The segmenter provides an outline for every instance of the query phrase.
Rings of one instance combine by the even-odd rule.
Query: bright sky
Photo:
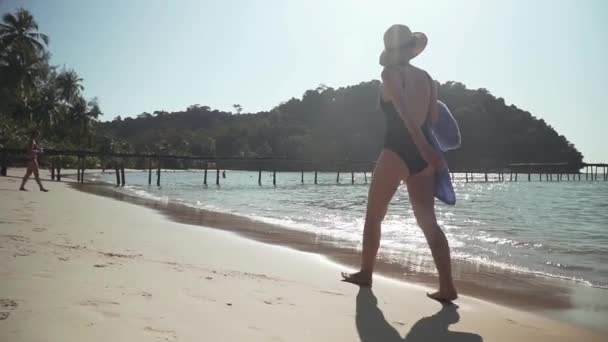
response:
[[[124,117],[157,110],[181,110],[192,104],[200,104],[224,110],[232,110],[232,104],[241,103],[246,113],[267,110],[292,97],[300,97],[305,90],[315,88],[322,83],[335,87],[350,85],[379,78],[378,56],[382,48],[382,33],[392,23],[403,23],[430,36],[428,48],[413,63],[426,69],[439,81],[457,80],[472,88],[486,88],[495,95],[545,120],[576,145],[583,153],[587,162],[608,161],[608,117],[603,103],[608,86],[608,1],[602,0],[406,0],[268,0],[264,1],[242,0],[205,1],[201,0],[115,0],[93,1],[69,0],[0,0],[0,12],[5,13],[21,6],[32,11],[42,31],[51,36],[52,63],[74,69],[84,78],[85,96],[98,96],[107,121],[118,115]]]

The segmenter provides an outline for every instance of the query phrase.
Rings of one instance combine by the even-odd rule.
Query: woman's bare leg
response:
[[[360,285],[371,285],[372,275],[380,243],[381,229],[381,223],[384,218],[391,200],[402,179],[406,179],[409,172],[406,165],[394,152],[387,150],[383,150],[376,164],[368,196],[368,201],[363,234],[363,243],[361,265],[360,271],[352,274],[342,273],[343,280]]]
[[[28,162],[26,172],[22,180],[22,182],[20,188],[21,191],[27,191],[27,189],[25,189],[25,185],[33,171],[32,170],[32,163],[30,162]]]
[[[33,161],[33,171],[35,178],[36,181],[39,186],[40,191],[47,192],[49,191],[43,187],[45,186],[43,186],[39,176],[39,167],[37,161]]]
[[[442,302],[453,300],[457,298],[457,292],[454,286],[452,276],[450,251],[447,239],[437,222],[434,207],[434,171],[428,168],[421,172],[408,178],[407,185],[411,203],[418,224],[423,231],[432,254],[439,276],[439,289],[436,293],[428,294],[429,297]]]

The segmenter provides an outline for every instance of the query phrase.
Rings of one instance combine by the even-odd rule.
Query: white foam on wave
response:
[[[485,257],[475,256],[466,253],[458,252],[453,254],[453,258],[481,265],[493,267],[514,272],[533,275],[562,280],[571,281],[589,286],[595,288],[608,289],[608,284],[597,284],[580,277],[553,273],[544,271],[536,270],[527,267],[499,261],[489,259]]]
[[[324,218],[318,217],[316,222],[305,221],[305,219],[299,220],[294,218],[284,217],[280,218],[276,217],[272,217],[257,213],[245,213],[238,210],[230,209],[209,204],[198,201],[194,202],[188,201],[181,201],[175,198],[174,200],[192,208],[203,209],[222,213],[226,213],[250,219],[256,221],[283,227],[294,230],[316,234],[330,238],[345,240],[351,242],[356,242],[360,240],[361,234],[360,229],[354,229],[354,225],[360,225],[362,230],[362,220],[357,220],[354,222],[341,220],[337,217],[328,217]]]
[[[166,203],[170,202],[169,201],[169,197],[167,196],[158,196],[151,193],[137,186],[125,186],[123,189],[138,197],[145,199],[150,200]]]

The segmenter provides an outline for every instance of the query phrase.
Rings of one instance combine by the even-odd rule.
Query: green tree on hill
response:
[[[207,140],[215,148],[203,148],[216,156],[227,157],[257,156],[315,160],[320,162],[339,161],[373,161],[382,147],[384,130],[384,117],[377,105],[380,82],[372,81],[337,89],[322,87],[306,91],[301,99],[292,98],[267,112],[261,112],[254,115],[233,115],[227,112],[214,111],[207,107],[193,106],[184,111],[165,114],[161,117],[148,117],[102,124],[106,132],[128,140],[136,136],[145,136],[152,140],[137,139],[140,146],[154,143],[154,135],[145,132],[164,132],[169,135],[174,134],[191,140],[189,145],[171,143],[171,139],[166,140],[176,153],[198,155]],[[542,120],[534,118],[531,114],[511,105],[507,106],[502,98],[496,98],[486,89],[472,90],[457,82],[449,82],[439,86],[439,96],[451,109],[460,124],[463,140],[461,149],[448,154],[450,165],[457,168],[472,168],[503,167],[510,163],[527,162],[566,162],[576,165],[582,163],[582,156],[570,142]],[[192,150],[195,141],[197,148]]]

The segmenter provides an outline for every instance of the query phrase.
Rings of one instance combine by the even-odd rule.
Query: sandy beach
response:
[[[0,341],[370,341],[605,341],[606,337],[589,330],[463,295],[454,306],[443,306],[425,297],[428,288],[380,277],[376,277],[373,289],[362,289],[339,281],[339,274],[345,267],[329,261],[325,257],[250,240],[231,232],[174,222],[152,209],[78,191],[63,183],[45,182],[51,193],[36,192],[34,183],[29,184],[30,192],[17,192],[20,170],[12,169],[8,177],[0,177]]]

